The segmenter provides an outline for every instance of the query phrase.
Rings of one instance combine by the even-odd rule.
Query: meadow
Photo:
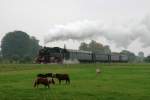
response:
[[[150,100],[150,64],[76,64],[64,65],[60,65],[52,64],[54,65],[46,64],[0,64],[0,100]],[[70,85],[66,85],[63,81],[61,85],[59,85],[57,79],[55,85],[51,85],[50,88],[46,88],[42,85],[37,88],[33,88],[33,83],[35,78],[38,73],[48,73],[46,72],[61,73],[68,73],[70,76],[71,81]],[[97,76],[95,71],[98,66],[101,70],[101,73]]]

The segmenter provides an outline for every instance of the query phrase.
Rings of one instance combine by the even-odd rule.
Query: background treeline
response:
[[[88,43],[82,42],[79,47],[79,50],[83,50],[97,52],[101,52],[103,54],[117,53],[118,54],[124,54],[128,56],[129,62],[134,62],[138,63],[136,62],[141,63],[146,62],[150,62],[150,56],[144,57],[144,53],[141,51],[137,54],[139,55],[135,55],[134,53],[127,50],[123,50],[120,52],[111,52],[111,50],[108,45],[104,45],[93,40],[92,39],[90,43]]]
[[[39,49],[43,48],[39,45],[39,40],[32,36],[30,36],[26,33],[22,31],[14,31],[6,34],[3,38],[1,42],[0,55],[0,63],[34,63],[35,60],[37,56]],[[83,50],[96,52],[100,52],[104,54],[117,53],[119,53],[127,55],[129,59],[129,62],[150,62],[150,56],[144,57],[144,53],[143,52],[139,52],[137,56],[134,53],[127,50],[124,50],[120,52],[112,52],[109,46],[108,45],[104,45],[93,40],[92,39],[90,43],[81,42],[80,47],[79,45],[79,50]]]

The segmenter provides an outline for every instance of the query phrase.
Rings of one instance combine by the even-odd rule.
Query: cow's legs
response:
[[[59,78],[59,84],[61,84],[61,80]]]

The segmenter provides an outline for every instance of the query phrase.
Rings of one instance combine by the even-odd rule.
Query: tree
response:
[[[88,46],[90,51],[95,51],[93,52],[98,51],[101,50],[99,51],[103,50],[103,45],[100,43],[95,42],[97,41],[91,40],[92,41],[88,44],[90,45]]]
[[[41,47],[39,45],[39,39],[38,41],[35,37],[31,37],[30,40],[30,49],[31,49],[29,53],[30,57],[30,58],[34,58],[38,53],[38,51],[39,51]]]
[[[82,42],[79,47],[79,50],[87,50],[88,52],[88,44],[87,44],[84,42]]]
[[[129,63],[130,62],[135,62],[136,61],[136,57],[135,54],[129,51],[125,50],[124,50],[119,53],[124,54],[128,56]]]
[[[28,36],[25,32],[19,31],[13,31],[15,32],[10,32],[6,34],[2,40],[1,49],[2,47],[2,53],[3,57],[7,59],[11,59],[17,56],[17,58],[21,58],[28,54],[29,50],[28,52],[29,48],[30,41],[29,34]]]
[[[144,52],[140,51],[138,54],[138,57],[137,58],[139,62],[143,62],[144,58]]]
[[[2,40],[1,47],[2,51],[2,55],[4,59],[12,60],[17,61],[24,61],[24,59],[28,58],[32,58],[37,52],[39,46],[38,44],[38,40],[37,40],[34,38],[32,37],[31,39],[30,37],[27,33],[20,31],[13,31],[15,32],[10,32],[5,35]]]
[[[107,53],[111,53],[111,51],[109,47],[110,46],[105,45],[107,46],[102,46],[104,45],[93,40],[90,40],[92,41],[88,44],[87,44],[84,42],[81,43],[79,47],[80,50],[83,50],[96,52]]]
[[[146,62],[150,63],[150,56],[148,56],[143,60]]]
[[[111,51],[108,45],[107,45],[102,48],[104,48],[104,52],[107,54],[111,54]]]
[[[144,58],[144,52],[140,51],[138,54],[138,55],[140,58]]]

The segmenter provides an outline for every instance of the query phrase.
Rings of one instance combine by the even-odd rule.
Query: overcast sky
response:
[[[30,35],[35,37],[40,40],[40,45],[53,46],[58,46],[62,47],[66,42],[67,48],[77,49],[81,41],[87,42],[91,39],[101,42],[105,45],[109,45],[113,51],[119,51],[125,49],[127,49],[133,52],[137,53],[140,51],[144,51],[146,55],[150,54],[150,8],[149,3],[150,5],[150,0],[0,0],[0,39],[8,32],[16,30],[21,30],[26,32]],[[44,41],[49,42],[49,43],[44,44]]]

